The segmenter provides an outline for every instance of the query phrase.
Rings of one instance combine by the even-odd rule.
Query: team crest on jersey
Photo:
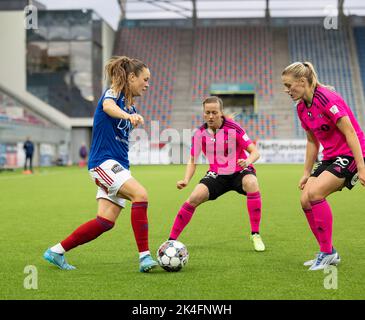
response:
[[[337,114],[339,112],[338,107],[335,105],[334,105],[329,109],[334,115]]]
[[[242,136],[243,140],[247,142],[249,139],[249,138],[247,134],[245,134]]]
[[[116,164],[110,169],[116,174],[124,170],[122,166],[118,164]]]

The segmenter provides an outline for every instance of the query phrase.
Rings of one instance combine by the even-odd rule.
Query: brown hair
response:
[[[235,113],[225,113],[223,109],[224,108],[222,99],[216,96],[210,96],[204,99],[202,104],[204,109],[205,105],[205,104],[210,103],[218,103],[220,110],[225,118],[234,120],[233,119],[238,115]]]
[[[295,79],[299,79],[302,77],[306,78],[308,82],[312,89],[314,89],[318,86],[321,86],[326,87],[332,90],[334,90],[333,86],[326,85],[319,82],[317,73],[312,63],[307,61],[303,62],[295,62],[291,64],[284,69],[282,73],[282,76],[287,75],[289,74],[294,76]]]
[[[105,75],[110,83],[111,84],[111,88],[115,94],[120,94],[122,91],[125,95],[126,107],[130,107],[134,103],[133,96],[130,90],[128,83],[128,78],[129,74],[134,73],[138,77],[142,70],[147,67],[143,62],[137,59],[126,57],[128,56],[113,56],[107,63],[105,67]]]

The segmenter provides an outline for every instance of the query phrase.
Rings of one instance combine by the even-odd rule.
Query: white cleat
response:
[[[303,263],[304,266],[309,267],[313,265],[316,260],[318,256],[318,255],[317,253],[315,259],[311,260],[309,260]]]
[[[313,264],[309,269],[311,271],[322,270],[326,268],[327,266],[332,265],[334,264],[339,257],[337,252],[335,252],[331,254],[320,252],[317,257]]]
[[[254,247],[255,251],[256,251],[260,252],[265,251],[265,246],[260,235],[260,234],[255,233],[257,234],[250,235],[252,236],[250,237],[253,242]]]
[[[308,267],[312,266],[315,262],[319,254],[316,254],[316,255],[315,259],[311,260],[309,260],[303,263],[304,266]],[[336,267],[341,261],[341,259],[337,252],[337,255],[333,262],[332,261],[331,265],[335,265]]]

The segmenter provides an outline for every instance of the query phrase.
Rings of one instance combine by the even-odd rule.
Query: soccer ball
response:
[[[165,270],[171,272],[175,272],[179,271],[187,264],[189,255],[186,246],[182,243],[178,241],[174,240],[168,240],[162,244],[157,251],[157,260],[160,266]]]

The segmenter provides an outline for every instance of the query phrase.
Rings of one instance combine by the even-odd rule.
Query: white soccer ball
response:
[[[186,246],[182,243],[178,241],[174,240],[168,240],[162,244],[157,251],[157,260],[160,266],[165,270],[171,272],[175,272],[179,271],[187,264],[189,255]]]

